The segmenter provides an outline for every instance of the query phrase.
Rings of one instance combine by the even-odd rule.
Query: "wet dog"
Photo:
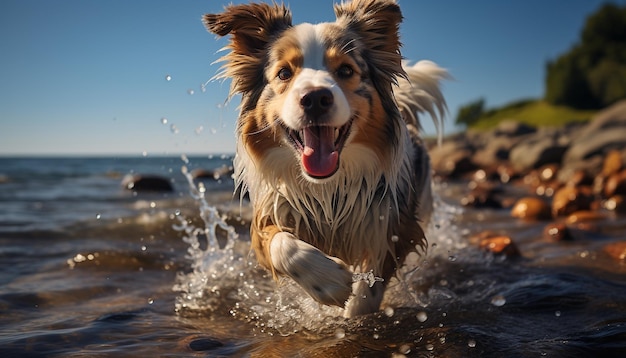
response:
[[[231,35],[220,77],[231,79],[231,94],[241,94],[242,101],[237,126],[237,151],[234,165],[236,182],[243,193],[248,193],[253,207],[251,240],[258,262],[276,277],[288,275],[316,300],[324,304],[345,307],[345,317],[351,317],[377,311],[383,298],[384,288],[409,253],[425,248],[424,229],[432,211],[431,171],[427,153],[419,134],[418,112],[428,112],[438,125],[446,108],[439,84],[447,73],[431,62],[423,61],[411,66],[403,63],[400,51],[399,27],[403,15],[394,0],[355,0],[335,5],[336,22],[292,25],[290,10],[284,4],[251,4],[226,6],[223,13],[205,15],[203,20],[208,30],[220,36]],[[382,280],[372,285],[352,278],[353,274],[371,272]]]

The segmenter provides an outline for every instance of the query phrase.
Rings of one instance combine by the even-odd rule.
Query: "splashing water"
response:
[[[340,308],[321,305],[311,298],[290,278],[280,278],[276,284],[266,270],[259,268],[250,253],[248,240],[240,240],[234,228],[226,223],[226,217],[221,215],[215,207],[208,204],[205,197],[205,188],[201,182],[196,185],[186,166],[182,166],[182,171],[188,182],[191,196],[198,205],[204,228],[198,227],[178,212],[176,216],[179,222],[173,227],[184,234],[183,241],[189,244],[187,256],[191,263],[191,272],[178,274],[174,290],[181,293],[176,299],[175,308],[178,313],[189,311],[223,311],[234,318],[254,323],[263,332],[287,335],[304,329],[317,330],[330,325],[341,325],[345,322]],[[429,256],[434,253],[448,256],[452,247],[459,242],[449,235],[453,217],[459,214],[458,209],[435,197],[435,208],[428,234],[431,245]],[[413,264],[402,269],[398,282],[389,286],[388,304],[402,306],[421,306],[427,304],[413,286],[424,259],[415,254]],[[370,287],[383,279],[371,272],[353,273],[353,282],[365,281]],[[182,157],[185,164],[189,163],[188,158]],[[446,228],[444,233],[441,228]]]

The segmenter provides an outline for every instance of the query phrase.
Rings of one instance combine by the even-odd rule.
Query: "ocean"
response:
[[[417,260],[417,265],[400,273],[400,279],[392,281],[381,312],[352,319],[341,318],[337,310],[316,304],[290,280],[275,281],[257,265],[248,245],[249,204],[233,194],[234,184],[227,169],[233,163],[231,154],[199,157],[78,157],[0,158],[0,357],[230,357],[619,357],[626,352],[626,263],[608,256],[603,248],[608,243],[626,238],[625,216],[612,215],[597,224],[598,230],[576,230],[576,241],[554,244],[541,235],[546,223],[518,221],[506,209],[466,209],[457,204],[467,184],[437,182],[434,220],[428,231],[429,251]],[[471,243],[473,234],[492,230],[515,238],[522,255],[518,257],[499,256],[484,251]],[[121,185],[128,175],[155,176],[170,184],[172,191],[143,191]],[[202,178],[191,176],[201,170],[217,174]],[[511,197],[517,195],[515,187],[509,187]]]

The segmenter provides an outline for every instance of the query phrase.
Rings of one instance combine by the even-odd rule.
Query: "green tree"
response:
[[[547,63],[545,99],[553,104],[564,105],[576,108],[600,108],[611,104],[622,98],[626,98],[626,6],[619,7],[613,4],[605,4],[596,12],[589,16],[581,33],[580,41],[568,52]]]
[[[485,108],[484,107],[485,102],[483,98],[472,102],[460,108],[454,123],[458,125],[463,125],[468,127],[477,122],[484,113]]]

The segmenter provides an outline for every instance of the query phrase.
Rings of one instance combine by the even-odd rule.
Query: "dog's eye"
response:
[[[293,75],[292,71],[289,69],[284,67],[280,69],[278,73],[278,78],[283,81],[286,81],[290,79]]]
[[[346,79],[352,77],[352,76],[354,73],[354,71],[352,67],[346,64],[343,64],[338,68],[336,72],[338,77]]]

